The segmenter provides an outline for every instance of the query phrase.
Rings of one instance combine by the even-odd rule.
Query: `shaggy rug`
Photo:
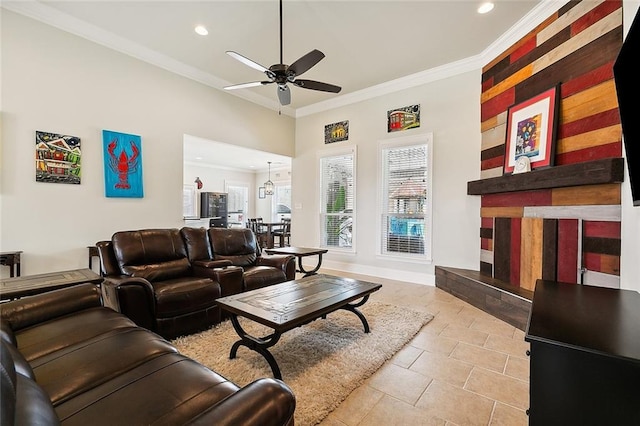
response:
[[[284,333],[278,343],[269,349],[279,365],[284,380],[292,389],[296,397],[295,422],[297,426],[315,425],[337,407],[354,389],[360,385],[410,340],[433,316],[429,314],[374,301],[370,301],[359,308],[368,320],[371,330],[369,334],[364,333],[362,323],[353,313],[342,310],[329,314],[326,319],[321,319]],[[235,359],[229,359],[230,347],[239,338],[228,320],[212,329],[196,334],[175,339],[172,343],[184,354],[200,362],[238,385],[243,386],[261,377],[274,377],[266,360],[259,354],[241,345]],[[260,337],[270,334],[271,330],[244,318],[240,318],[240,323],[249,334]]]

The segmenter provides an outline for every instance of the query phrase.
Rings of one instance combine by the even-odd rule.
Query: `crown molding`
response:
[[[222,88],[231,83],[194,67],[185,64],[172,58],[113,33],[104,30],[94,25],[59,11],[52,7],[38,1],[11,1],[7,2],[0,2],[0,7],[36,20],[64,31],[78,36],[161,68],[173,73],[222,91],[226,94],[238,97],[253,103],[289,116],[294,117],[296,112],[291,107],[282,107],[276,101],[249,91],[226,91]]]
[[[223,87],[232,84],[211,74],[190,66],[112,33],[61,12],[54,8],[38,1],[13,1],[0,3],[1,7],[94,42],[187,78],[261,106],[294,118],[302,117],[379,97],[384,95],[419,86],[470,71],[478,70],[503,52],[567,3],[570,0],[542,0],[538,5],[486,49],[481,54],[397,79],[297,109],[281,106],[276,101],[249,91],[224,91]]]

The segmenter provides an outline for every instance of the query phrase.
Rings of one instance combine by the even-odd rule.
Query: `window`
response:
[[[431,134],[415,137],[395,139],[380,145],[381,171],[381,239],[380,254],[408,258],[430,259],[431,228],[430,224],[431,200],[431,174],[430,162]]]
[[[275,182],[275,193],[273,199],[274,204],[272,207],[272,215],[276,221],[281,220],[285,218],[291,218],[291,183],[281,183]]]
[[[226,191],[228,194],[227,208],[228,212],[228,225],[242,225],[247,219],[246,215],[248,210],[248,200],[249,184],[244,182],[226,182]]]
[[[353,250],[354,215],[355,199],[355,148],[345,152],[320,158],[321,186],[321,211],[320,224],[321,246],[325,247],[338,248]]]

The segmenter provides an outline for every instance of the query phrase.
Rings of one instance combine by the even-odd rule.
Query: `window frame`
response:
[[[356,218],[357,210],[357,149],[355,145],[347,145],[342,147],[322,150],[317,153],[318,181],[318,201],[319,205],[318,212],[318,246],[324,248],[344,253],[356,253],[357,231],[357,222]],[[324,234],[325,227],[323,225],[327,216],[326,207],[324,201],[324,180],[323,159],[342,156],[352,156],[352,191],[353,195],[352,200],[352,212],[347,214],[351,217],[351,247],[342,247],[325,244],[326,238]]]
[[[382,258],[417,263],[432,263],[433,229],[432,223],[433,219],[433,133],[422,133],[417,135],[405,136],[382,140],[378,142],[378,159],[376,217],[376,229],[378,230],[376,240],[376,255]],[[387,194],[387,184],[385,180],[385,157],[383,151],[388,149],[408,147],[417,145],[426,145],[426,170],[427,188],[424,204],[424,254],[416,254],[396,252],[384,252],[382,243],[386,241],[384,233],[386,228],[382,217],[389,214],[386,208],[388,199]]]

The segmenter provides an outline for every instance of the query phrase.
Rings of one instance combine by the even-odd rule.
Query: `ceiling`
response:
[[[391,0],[283,0],[283,63],[290,64],[313,49],[319,49],[327,56],[301,78],[323,81],[343,87],[341,93],[337,94],[308,90],[291,85],[292,101],[289,108],[282,108],[282,112],[291,115],[309,106],[358,93],[383,84],[479,55],[517,24],[521,24],[538,7],[551,0],[494,0],[495,8],[484,16],[476,12],[482,0],[413,0],[409,1]],[[2,6],[143,59],[220,89],[226,85],[263,80],[264,74],[226,55],[224,51],[233,50],[266,67],[279,62],[279,0],[210,0],[102,1],[98,0],[28,1],[3,0]],[[226,92],[274,109],[279,109],[275,84]],[[203,25],[210,31],[206,37],[194,32],[195,25]]]
[[[283,0],[283,63],[290,64],[313,49],[319,49],[327,56],[301,77],[342,86],[342,93],[336,94],[307,90],[290,85],[292,102],[289,107],[279,107],[275,85],[224,92],[295,117],[378,95],[382,91],[424,83],[418,76],[434,70],[455,68],[454,64],[476,58],[470,69],[477,69],[509,46],[514,37],[505,37],[517,27],[523,35],[535,25],[536,16],[550,16],[544,9],[555,0],[494,0],[495,8],[484,16],[476,12],[482,0],[409,0]],[[226,85],[263,80],[265,75],[228,56],[225,52],[230,49],[266,67],[279,62],[279,0],[181,0],[175,1],[83,0],[2,0],[1,6],[138,58],[221,90]],[[184,147],[185,162],[219,166],[233,164],[233,168],[265,172],[268,160],[283,167],[290,167],[290,158],[228,145],[221,149],[219,143],[186,136]],[[204,25],[210,33],[206,36],[197,35],[193,29],[198,25]],[[497,52],[483,55],[493,46]]]

